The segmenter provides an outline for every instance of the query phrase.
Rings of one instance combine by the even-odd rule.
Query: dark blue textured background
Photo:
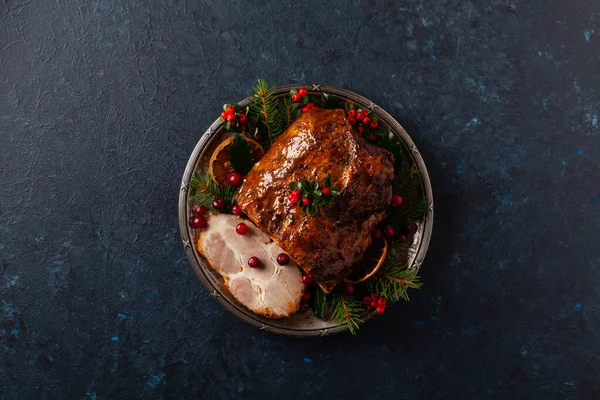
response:
[[[594,0],[548,1],[535,0],[333,1],[242,2],[238,1],[49,1],[3,0],[0,7],[0,399],[131,399],[204,398],[209,399],[332,398],[367,399],[600,399],[600,120],[600,4]],[[381,105],[404,124],[424,155],[432,180],[436,205],[435,231],[422,273],[425,286],[408,305],[397,306],[363,328],[359,335],[303,340],[280,337],[248,327],[220,309],[200,285],[185,256],[179,238],[176,207],[180,180],[188,157],[200,135],[217,116],[222,103],[242,99],[259,76],[273,84],[319,82],[354,90]]]

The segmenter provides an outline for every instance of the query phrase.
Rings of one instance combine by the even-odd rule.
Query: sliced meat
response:
[[[255,313],[271,318],[285,318],[298,311],[304,287],[301,281],[301,272],[296,263],[292,261],[287,265],[281,266],[276,262],[277,255],[284,252],[251,222],[232,215],[220,214],[209,214],[207,228],[201,233],[197,243],[198,250],[207,260],[211,267],[223,277],[225,285],[235,299]],[[244,236],[236,233],[235,226],[241,222],[247,223],[249,230]],[[257,268],[250,268],[247,263],[248,259],[253,256],[258,257],[261,265]]]

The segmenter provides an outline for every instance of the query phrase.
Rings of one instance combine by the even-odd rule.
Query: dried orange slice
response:
[[[226,186],[228,183],[228,175],[235,171],[232,166],[230,160],[229,151],[234,138],[233,136],[226,139],[216,148],[211,157],[209,163],[209,173],[212,179],[221,186]],[[258,161],[264,153],[262,146],[256,141],[250,138],[246,137],[244,139],[247,141],[251,149],[254,161]]]
[[[372,277],[379,270],[387,255],[387,241],[382,239],[375,239],[365,253],[361,262],[358,267],[354,269],[351,273],[345,280],[347,282],[353,284],[361,283]]]

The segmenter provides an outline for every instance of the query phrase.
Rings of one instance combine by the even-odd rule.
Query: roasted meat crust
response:
[[[371,232],[384,217],[391,201],[394,159],[391,153],[379,147],[368,143],[352,129],[343,110],[328,110],[314,109],[302,115],[275,141],[269,150],[247,175],[237,194],[237,202],[247,216],[282,248],[328,293],[351,272],[352,268],[360,261],[371,240]],[[328,174],[333,178],[333,188],[341,190],[341,195],[333,199],[333,208],[321,207],[315,216],[307,216],[300,207],[292,207],[287,200],[290,182],[305,180],[315,180],[322,184]]]

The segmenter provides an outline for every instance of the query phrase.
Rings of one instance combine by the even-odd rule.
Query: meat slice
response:
[[[281,266],[276,262],[277,255],[284,252],[277,244],[271,242],[268,236],[255,226],[251,222],[232,215],[209,213],[207,228],[201,232],[197,244],[198,250],[206,259],[212,268],[223,277],[226,287],[234,297],[239,302],[255,313],[271,318],[285,318],[298,311],[304,287],[301,281],[301,272],[296,263],[292,261],[287,265]],[[235,229],[236,225],[243,221],[249,226],[248,232],[244,235],[238,235]],[[258,257],[261,265],[257,268],[250,268],[247,263],[248,259],[253,256]]]
[[[385,216],[391,200],[394,158],[391,153],[379,147],[368,143],[352,129],[343,110],[322,110],[316,109],[303,114],[275,141],[269,150],[248,174],[237,195],[237,202],[249,218],[287,252],[306,272],[310,273],[326,292],[331,292],[340,281],[346,277],[360,260],[371,241],[371,231]],[[332,208],[322,207],[316,216],[308,216],[298,207],[293,207],[288,203],[289,184],[294,181],[315,180],[322,184],[328,174],[333,178],[333,188],[341,189],[341,195],[334,199]]]

